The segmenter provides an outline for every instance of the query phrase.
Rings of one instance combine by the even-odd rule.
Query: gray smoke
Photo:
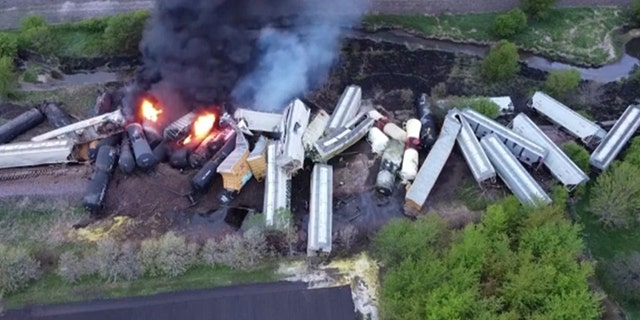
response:
[[[324,79],[339,53],[339,45],[343,30],[357,22],[365,9],[364,0],[278,0],[158,0],[141,42],[142,65],[137,74],[136,83],[139,88],[136,92],[149,90],[161,82],[163,88],[170,88],[181,101],[180,109],[189,109],[208,104],[221,105],[228,102],[235,102],[251,108],[282,108],[286,101],[304,92]]]
[[[243,104],[252,106],[257,109],[275,111],[280,111],[287,102],[325,80],[332,65],[339,55],[340,47],[340,41],[346,29],[357,23],[365,8],[364,2],[332,0],[306,4],[300,17],[297,18],[293,26],[285,29],[278,29],[269,27],[262,29],[257,45],[260,54],[258,65],[240,80],[233,90],[232,94],[235,99]]]

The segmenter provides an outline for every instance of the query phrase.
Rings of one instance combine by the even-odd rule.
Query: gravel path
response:
[[[154,0],[104,0],[84,1],[78,0],[74,1],[52,0],[0,0],[0,28],[14,28],[18,26],[21,19],[25,16],[33,14],[43,15],[49,21],[54,23],[64,21],[85,19],[91,17],[102,16],[142,9],[147,9],[153,6]],[[385,13],[426,13],[430,14],[453,13],[496,11],[508,10],[518,5],[520,0],[477,0],[473,1],[463,0],[370,0],[370,12]],[[560,0],[559,6],[588,6],[595,5],[622,6],[630,4],[631,0]]]

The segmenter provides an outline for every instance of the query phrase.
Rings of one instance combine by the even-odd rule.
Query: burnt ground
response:
[[[544,72],[523,67],[514,79],[505,83],[487,83],[478,76],[479,59],[471,56],[442,52],[421,50],[409,51],[403,46],[364,40],[351,40],[344,45],[342,57],[323,86],[305,96],[311,107],[321,107],[331,111],[345,87],[351,83],[362,86],[364,97],[387,110],[398,123],[414,116],[413,100],[421,92],[433,93],[432,88],[438,87],[441,95],[508,95],[512,97],[517,110],[522,110],[532,89],[540,85],[545,76]],[[128,177],[116,171],[107,192],[103,215],[124,215],[138,218],[137,225],[129,236],[142,238],[170,229],[181,229],[191,236],[201,238],[232,231],[238,228],[248,209],[261,212],[263,203],[264,183],[252,179],[228,207],[222,207],[216,197],[222,188],[221,177],[216,178],[213,188],[197,203],[192,205],[187,196],[191,190],[189,182],[196,171],[179,171],[161,163],[152,173],[137,172]],[[369,145],[363,140],[330,161],[334,168],[334,210],[335,230],[352,223],[365,235],[385,224],[389,219],[402,217],[404,186],[400,185],[390,197],[382,197],[373,188],[380,158],[371,153]],[[476,185],[458,149],[453,152],[431,193],[424,212],[435,211],[446,217],[453,226],[458,226],[471,219],[476,219],[479,215],[468,210],[457,201],[463,188]],[[81,197],[91,172],[88,166],[73,166],[65,175],[42,175],[24,180],[4,181],[0,182],[0,197],[24,192],[55,196],[70,194]],[[579,102],[578,107],[592,112],[599,121],[621,112],[633,98],[631,93],[638,88],[638,83],[632,81],[596,87],[585,84],[576,97],[567,97]],[[312,163],[307,162],[302,170],[293,179],[292,210],[300,227],[306,228],[310,178]],[[7,120],[20,114],[14,106],[4,105],[0,107],[0,118]],[[506,190],[499,185],[483,192],[490,197],[506,194]],[[18,138],[22,140],[49,129],[46,123]],[[535,175],[546,182],[551,180],[542,172]],[[559,136],[557,140],[567,140],[565,136]],[[541,119],[534,119],[542,124]]]

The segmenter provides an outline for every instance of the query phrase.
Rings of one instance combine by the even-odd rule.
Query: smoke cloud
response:
[[[161,83],[163,88],[170,88],[179,99],[180,109],[189,109],[206,104],[220,105],[227,102],[234,102],[250,108],[278,111],[292,98],[310,89],[325,79],[339,52],[340,40],[344,30],[357,22],[366,8],[364,0],[321,0],[158,0],[150,21],[145,31],[141,45],[143,64],[137,73],[136,84],[143,90],[149,90]]]

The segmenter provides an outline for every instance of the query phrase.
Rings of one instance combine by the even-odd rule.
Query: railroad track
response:
[[[46,166],[48,167],[26,168],[22,168],[0,169],[0,181],[6,181],[29,180],[34,179],[38,177],[45,176],[76,175],[81,175],[88,172],[89,168],[84,166],[75,166],[71,167],[67,166]]]

